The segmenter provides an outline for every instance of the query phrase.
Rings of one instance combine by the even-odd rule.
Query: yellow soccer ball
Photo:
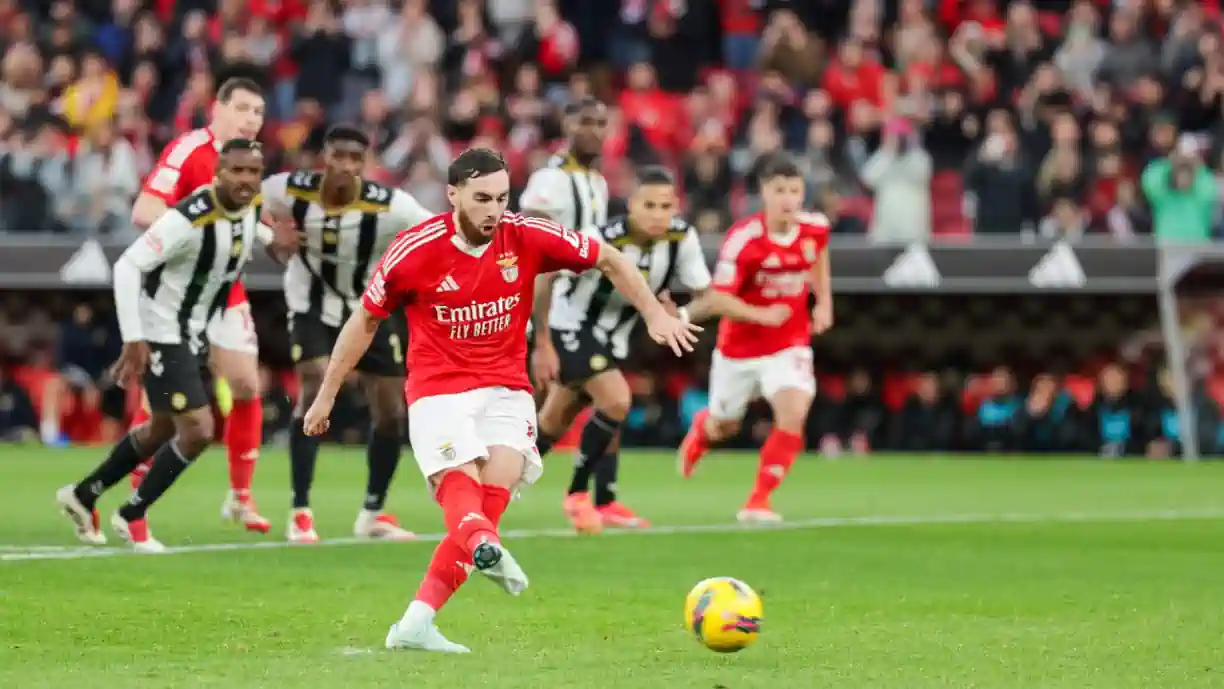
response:
[[[736,652],[752,644],[759,634],[763,613],[763,606],[760,596],[743,582],[729,577],[718,577],[700,581],[690,592],[685,601],[684,623],[687,630],[696,636],[697,640],[711,650],[722,653]]]

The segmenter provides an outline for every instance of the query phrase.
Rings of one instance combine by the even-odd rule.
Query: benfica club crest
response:
[[[506,283],[513,283],[518,279],[519,273],[519,269],[517,263],[517,256],[511,253],[501,255],[497,262],[501,269],[502,275]]]

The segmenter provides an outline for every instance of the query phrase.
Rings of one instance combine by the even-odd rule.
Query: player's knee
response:
[[[735,435],[739,432],[742,422],[738,419],[718,419],[710,418],[707,428],[707,434],[711,441],[722,441]]]
[[[176,432],[176,426],[173,417],[158,415],[153,415],[149,420],[132,430],[131,434],[134,442],[140,452],[146,455],[150,455],[167,442],[173,438]]]
[[[627,394],[623,396],[619,395],[614,396],[609,399],[598,401],[595,406],[600,412],[609,418],[619,421],[624,421],[628,415],[632,405],[632,401],[630,396]]]
[[[203,451],[212,442],[215,432],[214,420],[210,409],[203,408],[176,417],[175,423],[177,442],[179,449],[184,455],[193,456]]]
[[[779,430],[795,434],[802,434],[806,425],[806,420],[812,397],[800,394],[786,396],[786,398],[777,400],[773,405],[774,427]]]

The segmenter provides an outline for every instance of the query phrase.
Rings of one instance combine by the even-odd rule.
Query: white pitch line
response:
[[[809,518],[765,525],[730,523],[659,526],[642,529],[608,530],[603,536],[639,536],[702,533],[727,533],[883,526],[913,526],[959,524],[1121,522],[1208,520],[1224,519],[1224,508],[1197,509],[1143,510],[1104,512],[1024,513],[981,513],[933,515],[875,515]],[[91,558],[142,555],[124,546],[89,547],[27,546],[3,546],[0,550],[0,562],[48,560],[75,560]],[[307,550],[321,547],[384,544],[389,542],[348,537],[324,540],[310,545],[291,544],[285,541],[236,542],[171,546],[161,555],[232,551],[295,549]],[[570,528],[507,530],[501,535],[508,540],[542,538],[574,538],[580,536]],[[437,543],[446,534],[421,534],[412,542]]]

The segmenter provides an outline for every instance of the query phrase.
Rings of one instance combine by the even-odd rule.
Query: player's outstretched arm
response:
[[[833,300],[831,286],[832,282],[828,248],[820,252],[819,258],[812,268],[811,277],[811,284],[817,299],[812,315],[812,329],[817,335],[826,331],[833,325]]]
[[[779,326],[790,317],[790,308],[781,304],[766,307],[751,305],[734,295],[721,290],[707,289],[697,293],[686,310],[689,319],[695,322],[700,322],[713,317],[720,317],[772,327]]]
[[[618,250],[610,245],[599,246],[599,252],[595,267],[605,275],[615,288],[642,316],[651,337],[655,342],[669,346],[677,356],[693,351],[693,347],[702,328],[670,314],[656,296],[637,267]]]
[[[354,311],[341,330],[331,354],[319,393],[304,417],[304,430],[307,435],[316,436],[325,433],[329,426],[329,417],[336,397],[345,380],[369,348],[382,320],[369,312],[364,306]]]

